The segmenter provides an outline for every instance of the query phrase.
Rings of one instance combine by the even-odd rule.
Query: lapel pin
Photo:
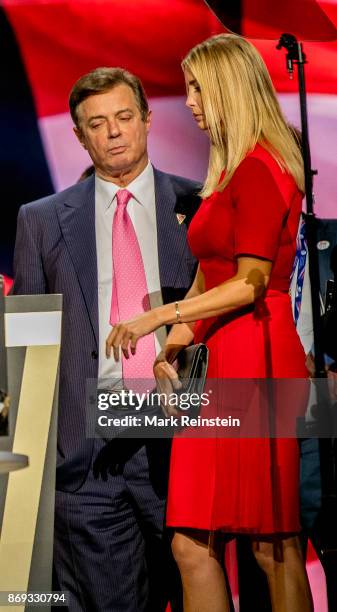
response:
[[[178,213],[176,215],[179,225],[181,225],[184,221],[186,217],[186,215]]]

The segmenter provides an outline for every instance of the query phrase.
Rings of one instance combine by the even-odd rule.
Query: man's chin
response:
[[[96,170],[97,175],[104,179],[119,183],[128,182],[128,179],[133,180],[146,166],[148,159],[147,157],[143,157],[138,160],[131,159],[127,157],[117,156],[114,159],[110,158],[104,167],[98,168]]]
[[[118,175],[122,173],[127,173],[131,171],[134,165],[127,159],[121,156],[117,156],[112,160],[110,159],[108,164],[104,168],[104,172],[109,175],[113,176]]]
[[[124,163],[125,164],[117,164],[113,166],[110,167],[108,172],[112,177],[117,176],[127,175],[131,173],[133,169],[133,165]]]
[[[97,175],[104,180],[110,181],[118,183],[123,182],[124,177],[127,181],[128,175],[132,174],[133,168],[133,164],[127,163],[123,162],[125,163],[121,163],[107,166],[103,169],[96,168]]]

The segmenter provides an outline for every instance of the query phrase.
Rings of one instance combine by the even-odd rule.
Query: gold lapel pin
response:
[[[186,215],[178,213],[176,215],[179,225],[181,225],[184,221],[186,217]]]

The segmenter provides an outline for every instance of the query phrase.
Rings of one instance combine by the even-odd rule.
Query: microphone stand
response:
[[[313,177],[318,172],[311,169],[311,159],[308,130],[307,107],[304,66],[306,62],[306,58],[302,46],[292,34],[282,34],[276,49],[284,47],[288,50],[286,57],[287,69],[291,78],[293,77],[294,63],[298,68],[298,77],[301,118],[302,152],[304,165],[306,205],[307,211],[305,217],[309,257],[309,270],[311,286],[311,294],[313,321],[315,354],[315,377],[320,378],[326,378],[324,358],[324,351],[322,345],[322,326],[320,314],[320,301],[319,297],[320,289],[318,256],[316,234],[316,220],[314,212]]]
[[[311,159],[308,130],[307,103],[304,66],[307,62],[302,45],[292,34],[283,33],[280,39],[276,49],[286,48],[287,52],[286,57],[287,70],[292,79],[295,64],[297,68],[301,117],[302,137],[302,152],[304,164],[306,207],[305,219],[309,259],[309,272],[311,287],[311,295],[315,357],[315,378],[322,379],[327,377],[324,358],[323,337],[323,329],[320,308],[320,288],[319,267],[317,243],[317,225],[314,210],[313,177],[318,172],[311,169]],[[326,394],[326,388],[318,380],[317,391],[318,417],[318,427],[319,435],[326,436],[319,439],[319,448],[322,496],[320,513],[310,537],[322,564],[326,578],[329,612],[337,611],[337,499],[335,443],[335,439],[331,437],[334,433],[329,430],[329,420],[328,416],[329,404]]]

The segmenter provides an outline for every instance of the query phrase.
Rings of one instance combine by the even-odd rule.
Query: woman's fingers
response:
[[[165,416],[168,416],[166,409],[168,405],[168,399],[172,391],[172,386],[170,378],[168,377],[162,362],[155,367],[155,373],[157,385],[157,388],[160,394],[160,403]]]
[[[166,415],[167,417],[174,416],[178,416],[180,415],[180,411],[179,413],[178,409],[171,405],[167,405],[166,408]]]
[[[136,349],[137,343],[139,339],[135,334],[131,334],[130,349],[132,355],[134,355],[136,353]]]
[[[123,349],[123,341],[125,333],[125,331],[121,325],[116,331],[116,335],[112,343],[113,350],[115,361],[119,361],[120,348],[119,348],[121,345],[124,355],[126,351],[126,354],[128,359],[128,354],[127,350]]]
[[[179,415],[177,408],[177,404],[174,400],[174,392],[181,388],[181,384],[178,378],[177,372],[175,370],[167,361],[161,361],[155,365],[154,371],[157,383],[157,387],[161,395],[161,406],[166,417]]]
[[[121,347],[124,355],[128,360],[129,356],[129,349],[130,351],[133,356],[136,352],[136,347],[138,339],[138,338],[131,333],[126,331],[123,336],[121,342]]]
[[[175,391],[181,390],[182,386],[177,373],[173,366],[167,362],[163,362],[163,369],[165,373],[170,380],[172,386]]]
[[[106,356],[110,358],[112,349],[115,361],[119,361],[120,347],[125,358],[129,359],[129,351],[133,356],[136,352],[136,348],[137,344],[139,338],[129,330],[124,324],[119,324],[114,326],[108,337],[106,341]]]

